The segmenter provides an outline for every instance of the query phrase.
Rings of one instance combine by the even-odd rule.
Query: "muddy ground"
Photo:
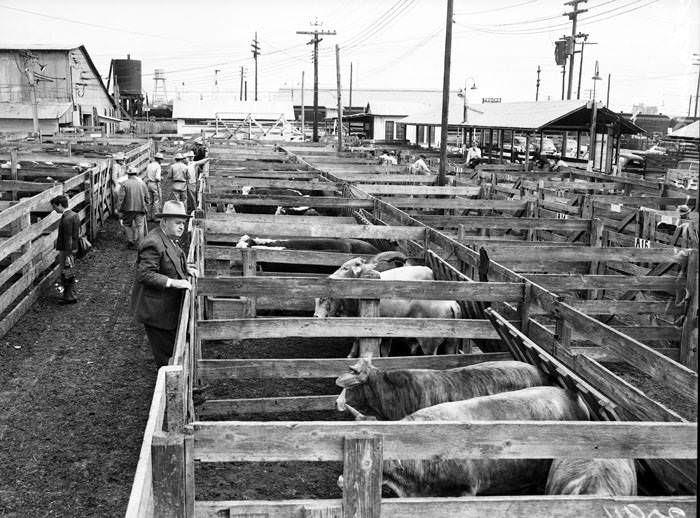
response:
[[[77,265],[79,303],[63,307],[56,303],[57,291],[49,289],[0,342],[0,517],[107,517],[124,515],[135,470],[156,377],[156,369],[141,326],[134,323],[128,312],[128,305],[135,251],[126,251],[115,221],[110,221],[95,243],[93,251]]]

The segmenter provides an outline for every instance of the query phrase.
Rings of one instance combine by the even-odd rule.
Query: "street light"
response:
[[[471,77],[465,78],[464,88],[459,90],[457,94],[459,98],[463,98],[463,123],[466,123],[467,119],[467,108],[468,104],[467,93],[467,85],[468,81],[472,80],[472,86],[469,88],[472,90],[477,90],[475,79]]]
[[[592,172],[595,164],[596,152],[597,117],[597,107],[595,98],[596,92],[596,82],[602,79],[599,74],[599,64],[596,60],[595,67],[595,72],[592,78],[593,82],[593,88],[592,111],[591,123],[589,141],[589,160],[587,169]],[[602,147],[601,152],[602,154]]]

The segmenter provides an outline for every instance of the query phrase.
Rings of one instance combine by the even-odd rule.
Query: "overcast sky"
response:
[[[217,0],[183,1],[120,0],[113,2],[90,0],[0,0],[0,45],[85,45],[103,77],[107,77],[110,59],[130,57],[143,60],[143,91],[153,93],[153,69],[165,69],[169,97],[178,89],[189,92],[213,91],[215,69],[219,69],[219,90],[238,92],[241,66],[247,67],[249,99],[253,81],[253,63],[250,45],[256,30],[262,53],[259,59],[259,91],[273,91],[286,84],[298,88],[304,70],[307,88],[313,84],[310,37],[295,33],[317,29],[337,32],[336,36],[324,36],[320,46],[319,79],[321,86],[336,86],[335,44],[340,45],[342,84],[347,87],[351,60],[353,64],[353,88],[442,89],[446,0]],[[610,105],[615,110],[629,110],[636,102],[655,106],[669,115],[687,115],[690,94],[695,95],[698,67],[693,65],[693,54],[700,52],[700,0],[590,0],[580,6],[589,11],[579,17],[578,31],[590,34],[584,54],[582,97],[588,98],[596,59],[603,79],[597,83],[597,98],[605,95],[608,73],[612,74]],[[451,86],[455,91],[467,82],[478,86],[469,92],[469,102],[480,102],[482,97],[499,97],[506,101],[534,100],[537,65],[541,65],[540,99],[561,98],[561,68],[554,65],[554,40],[571,32],[571,22],[562,14],[570,9],[562,0],[455,0]]]

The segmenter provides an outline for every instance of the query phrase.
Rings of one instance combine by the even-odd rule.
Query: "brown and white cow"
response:
[[[637,479],[636,470],[633,459],[590,459],[568,458],[566,459],[554,459],[550,468],[545,489],[545,495],[586,495],[609,496],[637,496]]]
[[[442,403],[461,400],[503,392],[550,384],[546,376],[532,365],[518,361],[494,361],[445,370],[419,369],[403,369],[381,370],[373,366],[370,358],[362,358],[351,368],[351,372],[340,376],[335,383],[343,389],[337,401],[337,410],[344,411],[347,406],[360,410],[382,420],[398,420],[421,409]]]
[[[541,494],[551,463],[551,459],[495,459],[476,458],[466,459],[391,460],[383,463],[383,482],[400,497],[461,496],[519,494]],[[589,419],[588,410],[576,393],[555,387],[532,387],[525,389],[441,404],[420,410],[406,417],[401,421],[502,421],[506,420],[549,421],[572,421]]]
[[[458,303],[453,300],[386,299],[380,299],[379,312],[380,317],[397,318],[427,318],[458,319],[462,318],[462,312]],[[343,278],[348,279],[364,277],[371,277],[383,280],[434,280],[433,271],[425,266],[405,266],[380,272],[374,271],[374,265],[361,258],[354,258],[343,264],[330,278]],[[358,313],[357,301],[349,299],[316,298],[314,316],[321,318],[337,316],[357,317]],[[437,354],[439,348],[442,344],[448,354],[456,352],[458,340],[453,338],[423,338],[416,338],[417,346],[412,347],[412,353],[416,353],[419,347],[424,354]],[[382,349],[383,356],[389,352],[385,340]],[[356,356],[356,347],[348,357]]]

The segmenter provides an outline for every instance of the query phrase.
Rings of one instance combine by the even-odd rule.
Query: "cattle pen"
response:
[[[484,178],[459,177],[452,187],[436,187],[401,175],[401,171],[382,171],[350,155],[340,157],[319,147],[211,147],[212,162],[200,188],[200,207],[192,224],[189,258],[204,273],[184,300],[172,365],[160,369],[126,516],[410,517],[497,516],[696,516],[697,425],[692,417],[679,414],[609,368],[607,361],[626,362],[669,392],[669,399],[697,404],[697,244],[678,234],[674,250],[662,235],[638,237],[645,227],[638,210],[609,211],[617,201],[602,199],[595,185],[499,182],[500,171],[481,170]],[[361,356],[372,352],[376,367],[444,369],[516,357],[547,371],[557,385],[579,391],[595,418],[585,422],[504,421],[500,422],[354,422],[333,408],[338,393],[331,383],[357,360],[345,357],[352,339],[357,339]],[[640,458],[649,476],[662,486],[648,496],[511,496],[382,498],[382,463],[388,459]],[[299,265],[328,273],[358,253],[235,247],[244,234],[271,239],[318,238],[360,239],[387,248],[391,245],[432,268],[436,281],[379,281],[375,279],[330,279],[327,274],[299,273]],[[378,299],[409,297],[419,289],[422,299],[456,299],[466,319],[394,319],[378,317]],[[462,353],[432,356],[378,357],[381,337],[450,337],[463,341]],[[299,489],[304,498],[283,497],[264,487],[248,493],[261,472],[259,464],[294,485],[301,465],[321,481],[317,492]],[[359,299],[359,317],[312,318],[313,298],[328,296]],[[312,207],[323,215],[255,214],[216,212],[240,205],[268,207]],[[309,196],[244,195],[245,186],[296,190]],[[630,238],[658,241],[667,246],[644,248],[631,246]],[[679,202],[662,192],[661,206]],[[680,289],[687,296],[676,307],[674,296]],[[229,468],[237,472],[235,477],[216,479]],[[656,300],[637,300],[640,292],[652,294]],[[640,325],[650,315],[665,321]],[[552,188],[558,198],[555,202],[543,191]],[[343,474],[342,489],[334,486],[338,474]],[[617,193],[614,181],[602,188]]]

